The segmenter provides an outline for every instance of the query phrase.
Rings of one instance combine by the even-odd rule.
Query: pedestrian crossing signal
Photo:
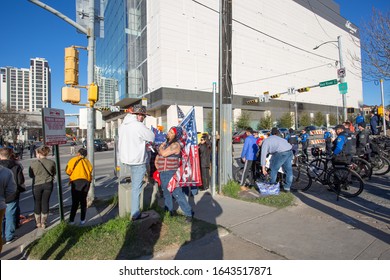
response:
[[[303,92],[307,92],[310,91],[310,87],[303,87],[305,88],[301,88],[297,90],[299,93]]]

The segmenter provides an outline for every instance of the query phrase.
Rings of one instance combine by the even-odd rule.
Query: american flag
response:
[[[182,150],[182,163],[178,170],[169,183],[167,188],[172,192],[178,186],[183,187],[198,186],[202,185],[200,169],[199,156],[198,146],[197,141],[197,133],[195,117],[195,111],[194,106],[190,111],[184,118],[180,124],[180,126],[184,129],[187,136],[185,139],[185,144]]]
[[[179,106],[177,105],[176,104],[177,110],[177,114],[179,122],[179,124],[181,120],[182,121],[185,117],[184,113],[183,112]]]
[[[152,126],[151,127],[152,132],[155,134],[155,140],[154,142],[155,146],[158,146],[166,141],[166,134],[162,132],[161,132],[156,128]]]

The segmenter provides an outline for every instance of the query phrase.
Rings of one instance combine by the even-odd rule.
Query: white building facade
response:
[[[348,89],[346,107],[359,108],[363,103],[361,70],[353,67],[352,54],[360,58],[359,32],[356,26],[340,15],[339,5],[333,0],[273,0],[240,0],[232,2],[232,58],[233,110],[232,115],[236,118],[242,110],[250,111],[253,124],[269,112],[275,120],[287,111],[294,115],[296,104],[298,115],[303,112],[310,114],[320,111],[326,114],[336,114],[336,110],[342,108],[342,98],[337,85],[320,87],[320,82],[339,79],[337,71],[340,65],[339,51],[337,39],[341,35],[342,56],[346,72],[345,80],[348,84]],[[114,42],[122,42],[126,46],[111,48],[108,40],[97,43],[97,56],[107,54],[118,58],[114,51],[116,48],[125,63],[114,62],[122,67],[114,67],[106,60],[106,65],[96,65],[108,71],[103,71],[102,76],[119,80],[118,92],[114,96],[114,105],[125,107],[138,102],[144,97],[147,101],[148,111],[152,114],[153,118],[147,118],[147,123],[155,126],[161,125],[167,128],[177,123],[177,116],[173,113],[177,104],[186,113],[192,105],[196,107],[198,131],[207,130],[206,121],[212,108],[212,84],[219,81],[219,1],[215,0],[164,0],[156,1],[114,0],[107,3],[105,14],[105,37]],[[124,114],[113,113],[105,116],[108,126],[106,132],[113,136]],[[247,100],[259,97],[264,91],[271,94],[282,93],[281,97],[268,103],[247,104]],[[291,87],[298,88],[311,87],[310,91],[292,95],[284,94]],[[124,26],[114,27],[109,23],[113,14],[122,19]],[[112,40],[118,35],[122,40]],[[317,50],[312,49],[321,44]]]

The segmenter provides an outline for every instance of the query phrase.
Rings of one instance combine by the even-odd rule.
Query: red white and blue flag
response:
[[[182,163],[176,173],[168,184],[167,188],[171,193],[177,186],[183,187],[202,186],[200,167],[198,146],[197,139],[197,133],[195,117],[195,111],[194,106],[190,111],[184,118],[180,124],[181,127],[185,130],[184,134],[182,138],[183,142],[182,155]]]
[[[177,110],[177,115],[179,123],[185,118],[185,116],[181,108],[177,105],[176,104]]]

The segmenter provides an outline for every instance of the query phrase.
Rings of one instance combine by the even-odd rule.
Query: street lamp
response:
[[[337,39],[339,40],[335,41],[328,41],[321,44],[313,48],[314,51],[323,45],[330,43],[337,43],[336,47],[338,48],[339,52],[339,61],[340,69],[344,68],[343,60],[342,55],[342,49],[341,40],[341,36],[338,36]],[[342,94],[343,115],[343,120],[346,121],[347,119],[347,114],[346,97],[346,93]],[[345,77],[340,75],[340,83],[344,83],[345,81]]]

